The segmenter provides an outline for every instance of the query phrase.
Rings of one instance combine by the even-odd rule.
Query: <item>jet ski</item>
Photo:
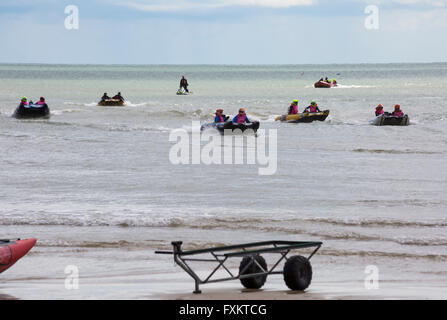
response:
[[[42,118],[46,119],[50,118],[50,111],[48,106],[46,103],[42,105],[34,104],[24,105],[26,104],[21,103],[16,109],[13,115],[14,118],[19,119],[35,119]]]
[[[191,91],[187,92],[182,88],[183,89],[178,89],[177,94],[178,95],[191,95],[194,93]]]
[[[314,113],[307,112],[295,114],[293,115],[283,115],[276,118],[275,120],[278,121],[293,123],[310,123],[314,121],[325,121],[328,116],[329,116],[330,112],[330,110],[325,110],[325,111]]]

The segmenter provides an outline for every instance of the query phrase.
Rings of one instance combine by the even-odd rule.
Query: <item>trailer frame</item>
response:
[[[315,248],[306,259],[309,260],[314,256],[321,247],[323,243],[314,241],[268,241],[248,243],[194,250],[184,251],[182,249],[183,241],[172,241],[173,251],[155,251],[156,254],[173,255],[175,263],[181,267],[186,273],[194,279],[195,283],[195,289],[192,293],[201,294],[200,285],[235,280],[240,280],[278,274],[283,274],[283,271],[274,271],[283,260],[289,261],[288,255],[292,250],[310,248]],[[213,262],[218,264],[204,279],[200,278],[187,262]],[[231,272],[225,264],[230,258],[242,258],[249,257],[250,261],[244,268],[240,269],[237,275]],[[281,255],[270,269],[262,266],[257,257],[264,253],[275,253]],[[212,278],[220,268],[224,270],[229,274],[229,277],[213,279]],[[261,272],[251,273],[246,273],[249,268],[254,265]],[[191,256],[209,254],[212,258],[194,258]]]

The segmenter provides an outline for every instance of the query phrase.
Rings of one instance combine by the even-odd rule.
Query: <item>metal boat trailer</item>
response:
[[[220,282],[234,280],[240,280],[244,287],[250,289],[260,289],[266,282],[267,276],[277,274],[283,274],[286,285],[292,290],[305,290],[310,285],[312,278],[312,268],[309,261],[322,245],[322,242],[267,241],[220,247],[209,248],[189,251],[182,251],[182,241],[171,242],[174,251],[156,251],[155,254],[162,254],[173,255],[175,263],[179,265],[182,269],[194,279],[195,283],[195,294],[201,294],[199,286],[203,284]],[[188,263],[191,262],[213,262],[218,264],[205,279],[201,279],[193,270]],[[224,264],[231,258],[242,258],[237,275],[231,272]],[[298,256],[287,257],[292,250],[301,249],[306,248],[315,248],[308,257]],[[278,259],[271,268],[267,267],[267,263],[261,254],[271,254],[279,254]],[[229,277],[215,279],[211,279],[216,273],[221,268],[227,272]],[[285,260],[283,270],[274,271],[283,260]],[[211,257],[205,258],[193,258],[198,255],[211,255]]]

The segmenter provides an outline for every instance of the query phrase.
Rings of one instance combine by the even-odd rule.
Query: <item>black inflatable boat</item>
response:
[[[233,123],[232,121],[226,121],[228,122],[214,123],[210,123],[202,125],[201,130],[202,131],[210,129],[214,129],[218,130],[221,134],[223,134],[227,132],[233,132],[239,130],[244,133],[247,130],[253,130],[255,134],[256,133],[260,126],[260,125],[259,121],[254,121],[250,123],[240,124]]]
[[[50,116],[50,112],[49,108],[47,104],[39,105],[35,104],[25,105],[22,102],[16,109],[13,115],[14,118],[19,119],[36,119],[41,118],[48,119]]]
[[[408,115],[404,115],[403,117],[395,117],[388,113],[384,113],[370,121],[370,124],[377,126],[407,126],[410,124],[410,120]]]

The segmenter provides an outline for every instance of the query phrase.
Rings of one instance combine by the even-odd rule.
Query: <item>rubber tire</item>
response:
[[[299,291],[303,291],[308,288],[312,280],[312,268],[310,263],[308,259],[302,256],[293,256],[287,260],[284,266],[283,272],[284,280],[287,286],[292,290]]]
[[[244,257],[240,264],[239,271],[239,275],[258,273],[263,272],[258,265],[252,262],[252,257]],[[240,279],[243,286],[248,289],[259,289],[266,283],[267,275],[260,276],[249,278]],[[262,256],[258,255],[253,258],[267,271],[267,264],[265,260]],[[241,273],[244,269],[250,263],[252,264],[242,273]]]

